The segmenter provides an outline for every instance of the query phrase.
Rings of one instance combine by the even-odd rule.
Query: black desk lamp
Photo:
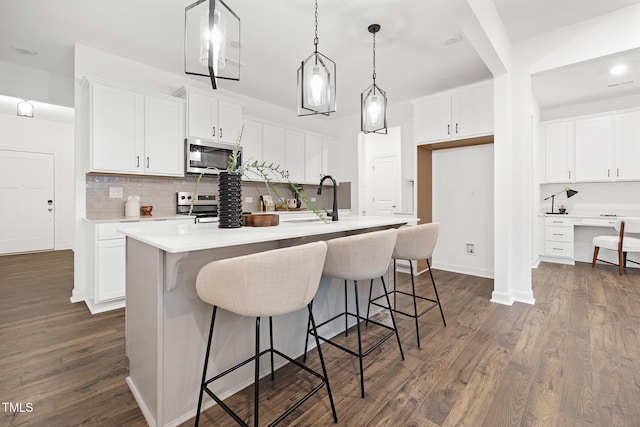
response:
[[[573,196],[579,192],[566,187],[564,189],[544,199],[545,201],[549,199],[553,200],[552,201],[552,208],[551,212],[547,212],[547,214],[564,214],[567,212],[555,212],[554,209],[554,200],[555,196],[561,194],[562,192],[566,192],[567,198],[569,198]]]

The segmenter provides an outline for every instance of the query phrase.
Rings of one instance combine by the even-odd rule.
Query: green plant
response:
[[[277,184],[281,184],[283,180],[286,180],[285,184],[288,184],[294,194],[319,218],[326,223],[326,219],[306,194],[301,185],[293,182],[289,178],[289,174],[279,165],[264,161],[260,162],[256,160],[243,163],[240,162],[240,149],[244,128],[243,124],[237,137],[230,157],[228,161],[226,171],[232,173],[238,173],[250,180],[255,177],[264,181],[269,192],[277,201],[284,200],[278,191]],[[197,194],[199,185],[204,173],[200,173],[196,182],[194,193]],[[196,197],[194,197],[189,213],[191,215],[193,208]],[[289,210],[285,202],[284,206]]]

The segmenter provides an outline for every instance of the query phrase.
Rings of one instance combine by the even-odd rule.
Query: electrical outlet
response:
[[[316,198],[315,197],[311,197],[310,200],[312,202],[316,202]]]
[[[112,198],[123,198],[123,188],[121,187],[109,187],[109,197]]]
[[[248,196],[246,197],[245,198],[245,203],[252,203],[253,201],[253,197]]]
[[[464,252],[468,255],[475,255],[476,253],[475,247],[475,243],[466,243],[466,252]]]

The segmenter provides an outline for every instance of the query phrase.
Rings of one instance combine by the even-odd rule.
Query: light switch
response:
[[[112,198],[123,198],[123,188],[121,187],[109,187],[109,197]]]
[[[252,203],[253,201],[253,197],[248,196],[246,197],[245,198],[245,203]]]

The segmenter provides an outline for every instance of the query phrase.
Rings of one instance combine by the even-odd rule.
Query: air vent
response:
[[[634,83],[636,81],[632,80],[628,80],[628,81],[613,83],[606,85],[611,88],[612,87],[620,86]]]

